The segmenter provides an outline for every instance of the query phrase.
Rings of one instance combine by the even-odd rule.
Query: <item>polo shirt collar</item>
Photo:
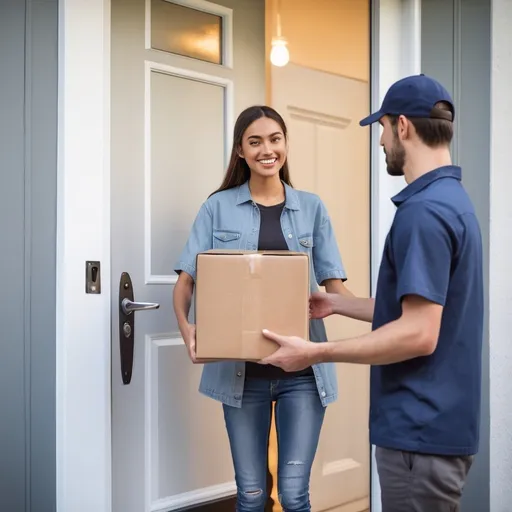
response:
[[[292,210],[300,210],[300,206],[297,192],[290,186],[283,182],[285,190],[285,208]],[[237,205],[252,201],[252,199],[249,187],[249,183],[247,180],[245,183],[239,186],[237,200]]]
[[[442,178],[453,178],[461,181],[461,168],[458,166],[448,165],[450,166],[444,166],[430,171],[418,178],[393,197],[391,199],[394,204],[398,207],[404,202],[415,194],[419,192],[435,181]]]

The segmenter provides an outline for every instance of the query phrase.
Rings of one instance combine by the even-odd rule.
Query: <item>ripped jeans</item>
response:
[[[235,472],[235,478],[238,490],[236,512],[263,512],[268,496],[266,486],[268,459],[268,444],[272,410],[272,401],[276,403],[275,409],[278,446],[278,480],[277,484],[279,500],[284,512],[310,512],[309,485],[311,469],[317,447],[325,412],[319,397],[314,376],[300,376],[288,379],[272,380],[248,378],[245,383],[242,409],[224,405],[224,415],[230,443]]]

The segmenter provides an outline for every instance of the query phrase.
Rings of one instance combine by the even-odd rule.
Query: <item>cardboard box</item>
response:
[[[245,251],[211,250],[197,255],[197,271],[195,295],[196,337],[196,356],[203,360],[234,360],[257,361],[273,353],[277,348],[277,344],[262,335],[262,329],[268,329],[281,334],[298,336],[309,340],[309,259],[307,254],[287,251]]]

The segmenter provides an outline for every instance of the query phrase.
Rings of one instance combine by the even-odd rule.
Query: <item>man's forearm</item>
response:
[[[361,364],[382,365],[395,363],[426,355],[432,354],[432,347],[436,345],[422,333],[421,329],[410,322],[404,322],[397,320],[386,325],[374,331],[357,338],[317,344],[315,348],[317,350],[318,362],[341,362]]]
[[[370,298],[362,298],[344,295],[339,295],[335,297],[334,308],[334,313],[340,315],[367,322],[372,322],[374,311],[374,299]]]

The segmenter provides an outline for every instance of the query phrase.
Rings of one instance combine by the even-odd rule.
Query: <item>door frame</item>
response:
[[[110,0],[59,0],[59,80],[57,220],[56,389],[56,424],[57,512],[111,512],[111,343],[110,238]],[[371,27],[372,53],[371,88],[373,109],[379,104],[387,87],[402,76],[420,71],[419,41],[421,0],[372,0]],[[390,181],[385,172],[385,163],[378,143],[379,137],[378,127],[373,127],[371,145],[371,222],[372,282],[374,284],[384,238],[393,215],[389,200],[399,181]],[[85,294],[85,260],[101,261],[102,294]],[[379,497],[380,492],[372,463],[372,498]],[[372,512],[380,512],[380,500],[372,499]],[[412,53],[405,55],[404,48],[412,48]]]
[[[57,508],[59,512],[81,511],[111,512],[111,423],[110,338],[111,334],[110,247],[110,0],[59,0],[59,72],[57,212],[56,365],[56,424]],[[85,294],[85,260],[101,261],[102,294]]]
[[[391,84],[403,77],[421,72],[421,0],[371,0],[371,71],[370,75],[371,111],[376,111],[380,106],[387,90]],[[376,123],[371,126],[370,154],[371,220],[371,295],[375,296],[379,266],[386,237],[396,209],[390,199],[407,184],[404,179],[389,176],[386,171],[385,156],[380,145],[380,125]],[[371,512],[381,512],[381,493],[375,459],[375,447],[372,445],[371,458]]]

